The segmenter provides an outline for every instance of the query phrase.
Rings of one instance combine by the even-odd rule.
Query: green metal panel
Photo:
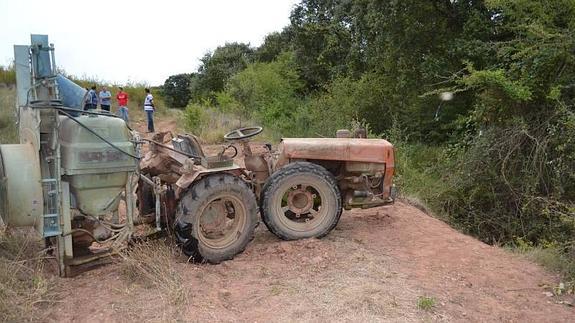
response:
[[[38,155],[31,144],[12,144],[10,145],[0,145],[0,154],[2,159],[3,169],[3,178],[1,182],[2,200],[3,208],[6,212],[1,216],[6,225],[17,227],[24,226],[32,226],[41,222],[44,204],[42,187]]]
[[[111,172],[111,169],[121,169],[134,170],[136,166],[136,160],[104,142],[77,123],[67,117],[60,116],[60,125],[59,139],[61,146],[62,164],[65,174],[79,174],[94,173],[94,169],[101,173],[106,173]],[[122,119],[103,116],[79,116],[77,120],[112,143],[123,151],[133,155],[135,153],[129,130]]]
[[[75,196],[76,207],[86,214],[96,216],[105,214],[117,210],[120,199],[128,178],[128,172],[136,171],[137,161],[121,151],[135,155],[134,144],[130,141],[131,135],[123,120],[116,118],[104,116],[81,116],[75,119],[108,140],[123,151],[118,150],[88,131],[80,125],[67,117],[60,116],[60,122],[59,141],[61,145],[62,168],[65,175],[70,184],[70,191]]]

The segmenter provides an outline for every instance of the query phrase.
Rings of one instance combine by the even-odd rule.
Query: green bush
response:
[[[298,94],[302,85],[294,65],[293,53],[283,53],[274,61],[270,63],[256,63],[248,65],[246,69],[233,76],[226,86],[225,92],[217,95],[218,104],[223,110],[236,112],[243,120],[253,119],[275,130],[278,134],[287,135],[295,134],[306,128],[306,108]]]
[[[502,243],[510,241],[517,237],[536,243],[543,241],[567,241],[575,236],[575,215],[572,200],[575,193],[570,186],[563,185],[575,170],[575,163],[570,164],[569,169],[553,159],[553,147],[549,145],[551,139],[548,133],[537,134],[524,126],[519,125],[514,127],[485,129],[473,142],[469,148],[456,150],[455,166],[448,171],[447,181],[450,189],[441,196],[444,206],[444,210],[452,221],[467,231],[490,243]],[[563,155],[558,158],[568,157]]]
[[[186,128],[193,132],[198,131],[203,124],[207,121],[205,117],[204,107],[197,104],[191,104],[186,107],[184,112],[185,124]]]

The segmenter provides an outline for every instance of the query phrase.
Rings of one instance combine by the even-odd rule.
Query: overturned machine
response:
[[[382,139],[367,139],[363,130],[352,136],[348,130],[339,130],[336,138],[283,138],[276,150],[270,144],[250,146],[250,139],[262,131],[262,127],[249,127],[232,131],[223,137],[229,143],[213,156],[206,156],[197,138],[192,135],[173,135],[169,133],[157,133],[152,141],[150,149],[140,163],[141,176],[148,182],[152,181],[157,184],[153,190],[140,185],[138,189],[138,208],[140,214],[149,214],[156,208],[156,216],[160,216],[170,227],[174,227],[175,235],[185,254],[195,259],[216,263],[233,258],[237,254],[243,251],[254,235],[254,231],[260,218],[271,232],[281,239],[288,240],[311,238],[320,238],[328,234],[337,224],[343,209],[375,207],[393,203],[396,193],[392,180],[394,171],[394,149],[390,143]]]
[[[82,111],[86,90],[56,72],[54,46],[49,44],[47,35],[31,35],[31,45],[14,45],[17,85],[17,113],[20,144],[0,144],[0,213],[5,224],[12,227],[34,226],[52,249],[58,260],[61,276],[71,276],[77,267],[91,266],[102,262],[118,244],[125,245],[133,231],[134,194],[132,190],[136,181],[138,162],[136,154],[137,135],[131,132],[123,120],[104,113]],[[111,242],[106,248],[92,249],[92,241]],[[119,205],[122,200],[126,211],[119,215]]]
[[[206,154],[198,139],[190,134],[157,133],[150,139],[143,139],[120,119],[107,113],[82,111],[86,91],[61,75],[55,73],[54,49],[45,35],[32,35],[31,46],[15,46],[20,144],[0,145],[0,214],[5,224],[12,226],[34,226],[52,248],[58,260],[61,275],[70,276],[79,268],[101,263],[133,241],[136,225],[147,225],[149,230],[137,230],[152,235],[169,231],[191,260],[215,263],[231,259],[243,251],[254,236],[255,228],[261,219],[270,231],[283,240],[324,237],[337,225],[343,209],[377,207],[394,202],[394,147],[384,139],[367,139],[365,132],[338,131],[336,138],[283,138],[276,150],[269,144],[255,145],[249,141],[263,130],[260,126],[233,130],[223,137],[228,142],[212,155]],[[139,156],[144,144],[148,146],[145,156]]]

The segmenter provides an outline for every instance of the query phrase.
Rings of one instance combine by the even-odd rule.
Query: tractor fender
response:
[[[194,165],[192,171],[184,174],[177,180],[176,185],[177,186],[176,193],[176,198],[179,199],[180,197],[180,193],[184,192],[189,186],[198,180],[207,175],[217,173],[229,173],[233,175],[239,176],[241,173],[241,167],[235,164],[231,165],[233,166],[225,167],[213,168],[209,169],[199,165]]]

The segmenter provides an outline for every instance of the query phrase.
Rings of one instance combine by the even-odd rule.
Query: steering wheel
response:
[[[240,140],[252,137],[257,135],[263,131],[263,127],[256,126],[258,127],[246,127],[237,129],[230,132],[224,135],[224,139],[227,140]]]

